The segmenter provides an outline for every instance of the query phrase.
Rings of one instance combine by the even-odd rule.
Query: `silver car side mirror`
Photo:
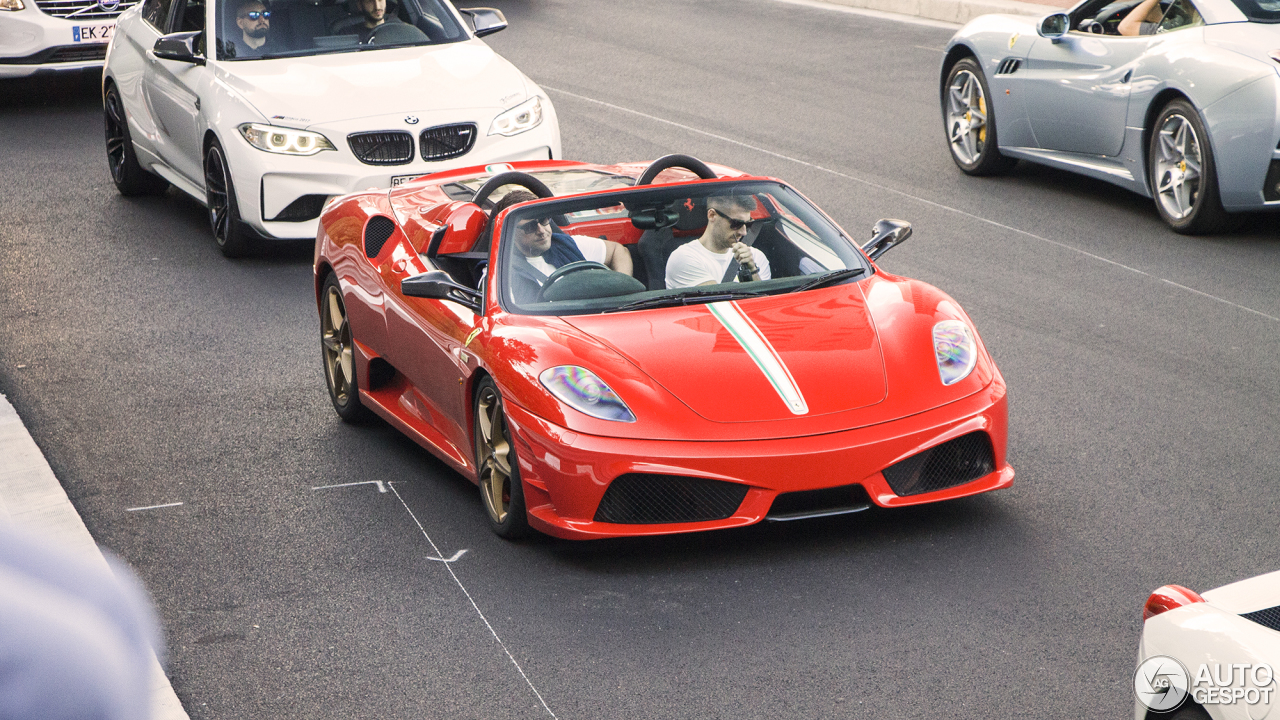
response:
[[[912,227],[910,223],[902,220],[888,219],[880,219],[872,228],[873,238],[860,248],[874,261],[890,249],[900,244],[910,237],[912,233]]]
[[[1055,40],[1059,39],[1067,33],[1070,27],[1070,16],[1066,13],[1054,13],[1044,18],[1038,27],[1038,34],[1043,37]]]

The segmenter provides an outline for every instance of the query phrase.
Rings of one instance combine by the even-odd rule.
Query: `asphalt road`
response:
[[[1012,490],[937,506],[667,539],[573,543],[545,538],[511,545],[488,532],[474,487],[384,424],[353,428],[337,421],[323,386],[308,244],[282,246],[234,263],[216,253],[200,206],[171,190],[165,198],[121,199],[105,169],[99,98],[92,78],[0,84],[0,387],[22,415],[95,537],[138,569],[156,599],[167,634],[173,685],[192,718],[874,718],[1129,717],[1141,605],[1151,590],[1170,581],[1203,590],[1277,568],[1280,380],[1280,235],[1273,215],[1225,237],[1185,238],[1163,228],[1150,202],[1106,184],[1028,165],[1000,180],[963,177],[946,155],[937,108],[937,68],[950,30],[762,0],[646,1],[490,0],[512,23],[490,43],[550,91],[560,115],[567,158],[613,162],[680,152],[792,182],[858,237],[880,216],[911,220],[916,236],[883,259],[884,268],[944,287],[973,317],[1010,385]]]

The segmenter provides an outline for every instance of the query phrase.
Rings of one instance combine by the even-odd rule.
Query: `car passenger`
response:
[[[1142,2],[1131,10],[1121,21],[1116,28],[1121,36],[1134,36],[1155,34],[1163,17],[1163,12],[1159,5],[1159,0],[1142,0]]]
[[[734,281],[771,279],[770,263],[762,252],[741,242],[752,222],[751,214],[755,209],[755,200],[749,196],[733,195],[710,196],[707,201],[707,224],[703,234],[698,238],[676,248],[667,259],[665,279],[666,287],[670,289]]]
[[[269,40],[271,12],[261,0],[242,0],[236,8],[236,26],[241,32],[239,37],[233,36],[231,40],[234,48],[233,56],[238,58],[253,57],[270,54],[278,48]]]
[[[617,242],[589,236],[566,234],[555,227],[549,217],[539,219],[522,219],[516,226],[511,236],[518,252],[512,254],[509,266],[514,274],[540,288],[555,270],[572,262],[591,261],[602,263],[614,271],[632,276],[633,264],[629,252]],[[489,216],[496,218],[503,210],[516,204],[539,199],[533,193],[523,190],[514,190],[502,197],[493,207]]]
[[[349,18],[338,21],[332,29],[333,34],[357,34],[361,43],[366,43],[378,27],[388,24],[404,24],[394,12],[389,13],[387,0],[358,0],[357,7],[361,13],[353,19]]]

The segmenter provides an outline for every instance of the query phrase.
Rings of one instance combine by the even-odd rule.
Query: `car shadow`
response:
[[[101,70],[39,74],[24,78],[0,80],[0,112],[33,108],[77,109],[100,109],[102,105]]]

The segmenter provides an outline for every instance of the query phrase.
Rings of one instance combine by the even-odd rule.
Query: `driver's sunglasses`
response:
[[[262,11],[250,11],[239,16],[243,19],[249,19],[253,21],[256,21],[260,19],[269,19],[271,16],[271,11],[267,10]]]
[[[515,226],[521,231],[527,233],[533,232],[537,226],[546,227],[550,225],[550,218],[543,218],[536,220],[532,220],[519,223]]]
[[[755,221],[754,219],[744,221],[732,218],[715,208],[709,208],[714,212],[728,222],[731,229],[736,230],[744,228],[744,227],[749,229]]]

